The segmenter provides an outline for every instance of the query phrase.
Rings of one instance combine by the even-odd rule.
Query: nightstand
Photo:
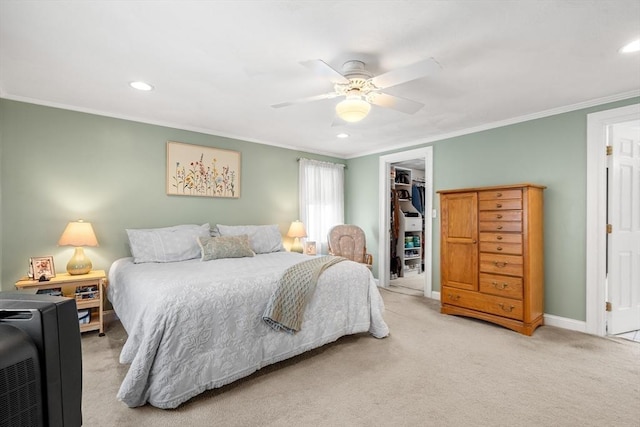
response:
[[[51,293],[55,295],[60,295],[71,298],[75,298],[78,310],[88,310],[90,318],[88,323],[80,323],[80,332],[99,330],[99,336],[104,336],[104,324],[103,317],[104,313],[103,304],[103,297],[104,287],[106,283],[106,276],[104,270],[93,270],[86,274],[80,275],[58,274],[53,278],[48,281],[42,282],[27,279],[23,279],[15,283],[16,290],[32,290],[41,293]]]

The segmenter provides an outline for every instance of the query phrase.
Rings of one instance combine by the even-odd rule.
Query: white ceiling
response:
[[[400,147],[581,106],[640,95],[640,54],[620,55],[617,50],[640,35],[640,0],[400,1],[0,1],[0,97],[141,121],[347,158]],[[374,106],[369,116],[357,124],[333,127],[335,99],[275,109],[271,104],[332,91],[332,84],[314,75],[298,62],[320,58],[339,71],[346,60],[359,58],[376,75],[432,57],[441,65],[441,72],[388,89],[388,93],[422,102],[426,106],[413,116]],[[137,92],[127,85],[132,80],[145,80],[156,87],[152,92]],[[351,135],[347,140],[335,138],[341,130]]]

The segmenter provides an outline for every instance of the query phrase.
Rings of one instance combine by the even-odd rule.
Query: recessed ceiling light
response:
[[[350,135],[345,133],[341,133],[336,135],[337,138],[341,138],[342,139],[350,137],[348,136]]]
[[[135,81],[129,83],[131,87],[132,87],[138,90],[145,91],[149,91],[153,90],[153,86],[145,82],[141,81]]]
[[[632,53],[640,51],[640,39],[637,39],[627,44],[621,48],[619,50],[620,53]]]

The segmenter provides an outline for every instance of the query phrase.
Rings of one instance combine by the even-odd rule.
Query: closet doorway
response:
[[[378,271],[379,285],[386,288],[398,286],[414,288],[426,297],[432,297],[432,223],[433,201],[433,167],[432,146],[379,157],[379,192],[380,196],[379,217],[379,255]]]

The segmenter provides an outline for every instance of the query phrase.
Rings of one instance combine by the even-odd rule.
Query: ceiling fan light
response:
[[[371,108],[370,104],[359,97],[348,97],[336,105],[336,113],[341,119],[347,122],[357,122],[365,118],[368,114]]]

